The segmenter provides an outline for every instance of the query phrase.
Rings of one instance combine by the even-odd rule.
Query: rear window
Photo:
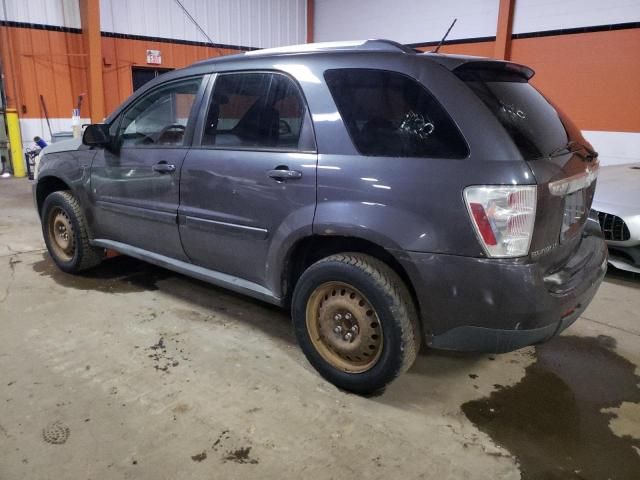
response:
[[[371,156],[451,158],[464,158],[468,156],[467,145],[460,132],[449,116],[431,94],[417,81],[396,72],[368,69],[340,69],[325,71],[326,81],[351,138],[355,146],[361,154]]]
[[[582,141],[580,133],[551,103],[522,76],[517,73],[492,69],[472,68],[458,70],[454,72],[482,101],[492,112],[510,136],[525,160],[532,160],[547,156],[566,146],[572,140]]]

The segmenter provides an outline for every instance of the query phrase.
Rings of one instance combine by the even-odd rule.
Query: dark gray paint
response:
[[[345,236],[367,240],[387,250],[404,268],[416,293],[427,340],[432,346],[495,349],[496,334],[503,340],[510,330],[519,332],[512,345],[521,345],[524,330],[555,333],[562,327],[561,314],[571,308],[585,309],[602,279],[606,250],[601,239],[586,231],[538,258],[487,259],[475,235],[461,194],[466,186],[480,184],[538,184],[538,213],[531,251],[555,245],[560,227],[561,202],[548,194],[548,182],[585,169],[584,159],[571,155],[525,163],[511,139],[481,101],[448,69],[477,58],[436,55],[418,55],[386,49],[379,51],[359,51],[233,56],[200,63],[186,69],[168,73],[139,90],[106,120],[112,123],[130,103],[162,83],[192,75],[209,75],[200,105],[206,105],[216,73],[248,70],[284,72],[296,80],[306,100],[312,120],[305,129],[311,141],[302,152],[254,151],[197,147],[204,109],[198,109],[192,149],[136,150],[114,159],[107,150],[86,150],[46,156],[40,176],[55,175],[67,182],[84,204],[96,244],[127,253],[280,305],[285,297],[283,273],[296,242],[310,236]],[[324,70],[343,67],[376,68],[396,71],[417,79],[442,103],[467,140],[471,154],[465,159],[363,157],[359,155],[350,139],[323,78]],[[267,174],[280,164],[303,173],[301,178],[278,182]],[[155,174],[150,167],[162,159],[177,164],[176,173]],[[571,290],[563,291],[548,281],[555,273],[565,279]],[[94,157],[92,175],[87,167]]]
[[[286,235],[298,228],[303,228],[299,235],[311,235],[316,196],[316,154],[301,153],[219,150],[202,148],[190,150],[182,169],[182,187],[179,214],[180,234],[185,252],[194,264],[235,276],[267,286],[277,292],[280,282],[269,282],[266,277],[268,265],[265,261],[275,238],[279,238],[284,231]],[[284,181],[278,181],[268,176],[268,172],[281,165],[302,173],[302,178]]]
[[[97,220],[94,229],[95,237],[108,239],[124,243],[156,253],[175,257],[183,260],[187,259],[182,250],[176,218],[180,197],[180,182],[179,171],[188,149],[182,148],[123,148],[116,154],[104,149],[99,150],[93,162],[91,173],[91,189],[94,209]],[[161,173],[153,170],[153,166],[161,161],[175,166],[177,170],[173,173]]]

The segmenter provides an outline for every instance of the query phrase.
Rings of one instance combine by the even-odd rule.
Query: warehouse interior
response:
[[[640,479],[640,0],[453,0],[446,2],[403,0],[0,0],[0,339],[0,478],[252,478],[591,479]],[[527,330],[528,313],[544,311],[542,298],[502,276],[475,284],[469,301],[463,293],[480,269],[465,269],[462,257],[477,257],[478,265],[494,264],[500,275],[523,265],[543,264],[550,284],[587,282],[590,296],[563,312],[554,334],[512,349],[474,351],[437,345],[437,332],[421,325],[415,363],[385,388],[363,395],[330,379],[299,346],[295,283],[325,258],[354,252],[374,256],[404,285],[415,316],[437,303],[459,322],[491,304],[493,314],[471,323],[470,337],[482,335],[481,326],[511,316],[508,300],[492,301],[490,288],[518,297],[527,310],[513,329]],[[566,146],[572,162],[585,162],[587,174],[566,173],[549,152],[544,168],[529,159],[491,181],[468,181],[477,150],[470,139],[463,159],[415,158],[408,154],[366,154],[352,130],[329,75],[314,74],[316,55],[326,70],[367,68],[366,84],[410,57],[436,59],[438,72],[457,62],[492,61],[519,82],[533,86],[558,111],[568,138],[581,138],[582,154]],[[70,190],[89,225],[106,217],[130,232],[147,228],[133,219],[143,203],[131,203],[123,216],[82,205],[83,197],[112,202],[100,185],[119,168],[121,196],[136,190],[126,179],[161,178],[140,195],[165,202],[167,179],[174,175],[179,203],[204,185],[218,185],[225,198],[210,190],[181,218],[181,203],[165,226],[212,233],[199,247],[214,257],[218,247],[232,266],[217,276],[194,263],[184,232],[176,235],[185,252],[175,265],[163,257],[172,237],[154,236],[164,246],[147,258],[139,249],[119,249],[121,236],[101,244],[93,226],[83,241],[101,254],[101,264],[77,273],[63,272],[47,237],[46,193]],[[581,223],[578,237],[585,238],[590,224],[606,257],[599,278],[587,279],[587,266],[597,253],[575,255],[568,280],[559,266],[544,261],[572,243],[563,235],[542,246],[529,238],[524,255],[492,255],[483,227],[496,229],[488,207],[483,225],[466,195],[472,187],[515,188],[519,174],[552,178],[533,208],[532,232],[565,204],[539,203],[554,196],[552,184],[566,184],[568,195],[584,187]],[[310,148],[207,148],[194,127],[209,122],[212,110],[234,114],[235,95],[253,95],[254,83],[218,92],[223,78],[236,68],[260,75],[273,71],[291,79],[304,105],[297,135],[312,139]],[[132,103],[197,62],[194,72],[207,76],[186,114],[174,112],[181,142],[147,172],[117,162],[92,173],[108,144],[90,143],[86,135],[115,124]],[[403,238],[418,230],[420,217],[408,212],[422,178],[424,190],[440,195],[424,212],[438,212],[424,227],[473,238],[478,254],[460,251],[428,230],[404,244],[385,245],[388,224]],[[458,121],[468,97],[446,94],[460,82],[460,75],[432,95],[467,136],[468,124],[500,158],[504,139],[479,117]],[[286,264],[281,303],[270,300],[269,283],[260,284],[260,276],[234,277],[274,240],[295,252],[307,247],[304,259],[271,254],[258,262],[268,273]],[[259,217],[302,202],[301,190],[312,200],[313,239],[292,243],[301,213],[287,217],[277,235]],[[236,162],[260,154],[269,159],[269,178],[250,177],[254,164],[216,170],[220,151]],[[279,125],[281,135],[293,133],[296,104],[284,102]],[[69,175],[69,187],[47,180],[46,158]],[[417,286],[408,259],[418,268],[443,268],[440,274],[423,274]],[[396,199],[395,216],[370,219],[369,212],[393,209],[388,199]],[[430,77],[416,69],[402,75],[430,86]],[[216,237],[246,220],[240,231],[257,239],[253,244],[237,233]],[[184,152],[177,171],[155,168]],[[370,197],[361,197],[353,179],[376,188]],[[342,337],[344,325],[356,336],[363,325],[341,323],[334,331]],[[394,339],[386,333],[377,358],[384,358]],[[222,214],[193,220],[215,203]],[[458,198],[466,221],[460,222],[450,198]],[[195,111],[209,96],[220,108]],[[320,206],[334,197],[345,202],[325,211]],[[365,210],[349,209],[345,201],[353,196]],[[74,236],[82,227],[73,219],[65,223]],[[365,63],[370,55],[381,55],[379,68]],[[550,297],[558,298],[567,292],[549,287]],[[382,230],[367,237],[345,232]],[[488,178],[495,170],[489,165],[477,178]],[[408,162],[393,168],[387,156]],[[266,127],[258,121],[249,125],[261,133]],[[352,76],[336,85],[354,87]],[[399,183],[382,181],[385,170]],[[373,301],[362,311],[378,313]],[[85,152],[99,152],[84,164]],[[514,109],[522,121],[531,114]],[[300,172],[286,166],[298,160]],[[295,175],[305,176],[296,190]]]

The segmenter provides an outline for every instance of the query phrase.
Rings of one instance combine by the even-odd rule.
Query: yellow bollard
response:
[[[6,118],[11,156],[13,173],[15,177],[23,177],[26,175],[25,168],[20,127],[17,112],[15,109],[6,109]]]

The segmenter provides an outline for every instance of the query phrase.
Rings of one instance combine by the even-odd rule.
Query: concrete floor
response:
[[[115,258],[80,278],[59,273],[45,252],[27,180],[0,180],[0,479],[106,479],[271,478],[276,479],[417,478],[454,479],[581,478],[640,478],[640,401],[637,368],[640,363],[640,278],[611,273],[582,318],[561,337],[539,347],[502,355],[460,355],[423,351],[412,369],[378,397],[362,398],[339,391],[316,375],[296,346],[287,312],[124,257]]]

